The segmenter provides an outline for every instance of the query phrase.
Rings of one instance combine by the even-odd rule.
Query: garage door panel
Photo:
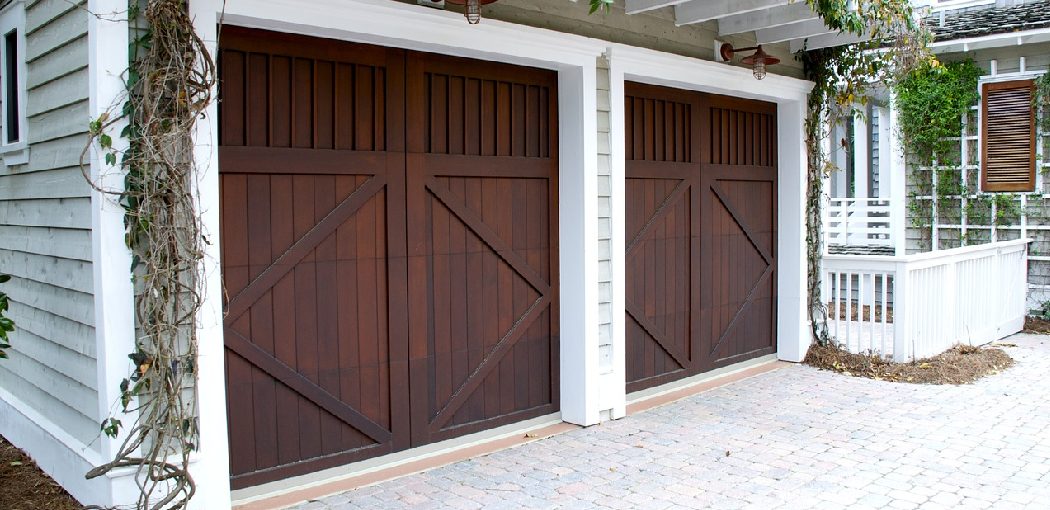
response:
[[[626,190],[628,391],[635,391],[773,351],[775,324],[775,132],[776,108],[773,104],[642,84],[625,84],[627,149]]]
[[[435,57],[425,62],[417,63],[423,76],[419,91],[421,103],[422,152],[437,154],[501,156],[551,158],[557,130],[540,129],[540,126],[551,126],[555,105],[552,99],[556,84],[550,72],[493,63],[486,64],[485,69]]]
[[[223,27],[220,69],[224,97],[220,109],[222,124],[220,142],[226,146],[282,147],[378,151],[386,150],[387,97],[395,97],[402,85],[389,79],[390,67],[395,67],[392,74],[399,76],[398,67],[403,52],[392,49],[368,50],[367,46],[346,43],[330,44],[328,48],[318,48],[317,40],[295,35],[268,33],[260,38],[259,32],[235,27]]]
[[[627,158],[625,187],[627,251],[626,255],[627,363],[628,392],[643,389],[674,379],[695,368],[699,359],[697,319],[693,314],[699,303],[699,281],[695,279],[693,264],[699,250],[697,231],[700,216],[697,191],[698,177],[695,153],[699,134],[693,130],[699,114],[699,97],[696,93],[628,82],[625,86],[627,118]]]
[[[556,72],[245,29],[224,28],[220,64],[222,78],[220,170],[224,276],[229,275],[226,342],[228,350],[231,421],[245,427],[231,430],[234,488],[328,467],[555,411],[557,407],[557,229]]]
[[[409,179],[410,203],[414,182],[426,183],[421,199],[426,217],[422,223],[410,225],[409,237],[427,240],[418,254],[427,262],[424,274],[410,272],[410,281],[427,283],[419,289],[427,294],[430,304],[425,329],[427,335],[425,360],[429,387],[434,388],[417,441],[428,435],[434,439],[460,433],[483,422],[501,421],[507,416],[534,408],[531,392],[535,384],[543,395],[550,395],[552,373],[548,370],[540,374],[546,383],[541,385],[531,378],[532,371],[549,366],[550,350],[532,349],[529,333],[538,321],[546,324],[546,331],[539,335],[544,342],[550,343],[549,309],[552,291],[548,266],[534,267],[528,259],[550,261],[550,251],[528,246],[530,231],[549,245],[550,225],[536,223],[547,219],[547,214],[537,216],[534,209],[549,210],[547,193],[528,201],[529,179],[509,179],[418,175]],[[543,186],[532,186],[534,190],[547,192]],[[540,257],[530,251],[547,251]],[[538,360],[533,355],[549,356]]]

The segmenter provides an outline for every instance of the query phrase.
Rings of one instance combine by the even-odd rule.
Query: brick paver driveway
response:
[[[431,509],[602,508],[658,510],[667,508],[842,509],[1050,508],[1050,337],[1018,335],[1003,341],[1018,344],[1005,350],[1016,359],[1015,367],[974,384],[961,386],[921,386],[851,378],[798,365],[776,370],[642,413],[424,472],[353,490],[294,507],[303,510],[396,509]]]

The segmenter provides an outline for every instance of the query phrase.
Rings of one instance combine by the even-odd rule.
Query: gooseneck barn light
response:
[[[763,50],[761,45],[750,47],[736,49],[730,44],[726,43],[721,45],[720,50],[720,55],[723,60],[727,61],[731,61],[734,54],[740,52],[755,50],[755,53],[740,60],[743,64],[753,66],[753,75],[758,80],[762,80],[766,75],[766,67],[770,65],[774,65],[780,62],[780,59],[767,54]]]

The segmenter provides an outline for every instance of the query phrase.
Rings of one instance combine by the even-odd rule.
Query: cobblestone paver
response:
[[[297,505],[295,510],[482,509],[783,509],[1050,509],[1050,336],[1017,335],[1003,341],[1018,344],[1006,349],[1017,364],[1003,373],[963,386],[919,386],[845,377],[799,365],[769,372],[626,418],[570,432],[503,451]]]

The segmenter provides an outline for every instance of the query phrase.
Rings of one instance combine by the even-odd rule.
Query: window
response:
[[[26,133],[25,42],[24,28],[25,24],[25,11],[23,1],[11,2],[0,11],[0,157],[7,166],[24,164],[28,162],[29,152]]]
[[[1032,108],[1032,96],[1034,83],[1031,79],[983,84],[981,110],[982,127],[981,138],[981,190],[986,191],[1033,191],[1035,186],[1035,163],[1036,147],[1035,114]]]

